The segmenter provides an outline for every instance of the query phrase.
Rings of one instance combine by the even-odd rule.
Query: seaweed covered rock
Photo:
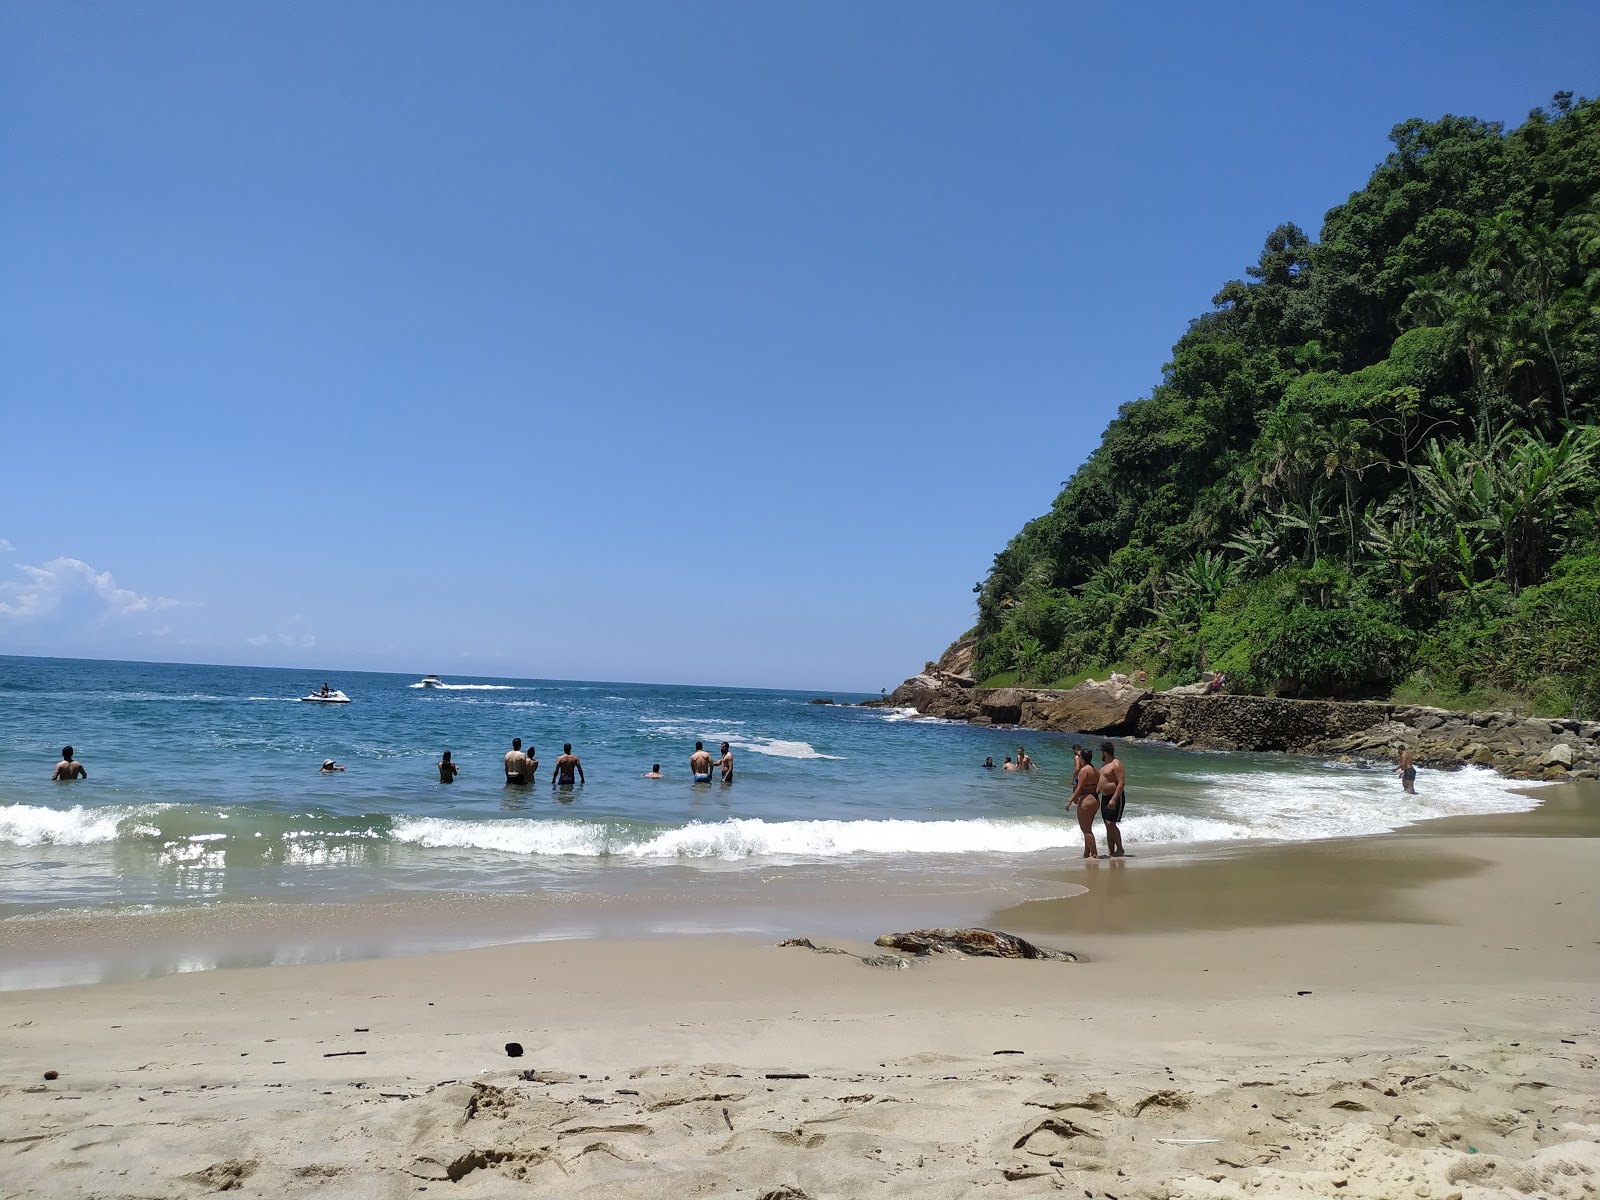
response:
[[[883,935],[876,939],[876,945],[916,954],[951,953],[971,956],[1081,962],[1080,956],[1069,952],[1036,945],[1015,935],[992,930],[972,928],[964,929],[930,928]]]

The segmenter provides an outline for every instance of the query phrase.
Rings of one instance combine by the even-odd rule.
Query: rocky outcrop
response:
[[[1157,693],[1128,684],[1090,681],[1069,690],[1016,688],[984,689],[934,668],[908,680],[885,700],[868,702],[913,708],[924,716],[1096,736],[1148,738],[1193,748],[1296,752],[1336,758],[1397,759],[1402,748],[1409,748],[1416,763],[1431,766],[1487,765],[1511,777],[1542,780],[1600,778],[1600,722],[1523,717],[1500,712],[1468,713],[1371,701],[1308,700],[1228,694],[1196,694],[1191,688]]]
[[[1139,709],[1135,734],[1187,746],[1225,750],[1300,751],[1327,740],[1358,733],[1391,719],[1392,706],[1363,702],[1313,701],[1239,695],[1190,695],[1155,692]]]
[[[1025,704],[1021,716],[1021,723],[1031,727],[1096,735],[1124,736],[1136,733],[1140,712],[1153,693],[1130,684],[1088,681],[1068,691],[1048,693]]]

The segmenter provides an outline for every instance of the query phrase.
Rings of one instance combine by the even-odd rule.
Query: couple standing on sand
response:
[[[1093,763],[1092,752],[1078,745],[1074,746],[1075,771],[1072,794],[1066,806],[1068,810],[1076,809],[1078,823],[1084,838],[1084,858],[1099,858],[1093,826],[1095,814],[1099,810],[1105,823],[1108,854],[1113,858],[1125,856],[1119,825],[1125,810],[1125,767],[1116,757],[1114,746],[1108,742],[1101,746],[1102,765],[1098,770]]]
[[[704,750],[702,742],[697,741],[690,759],[690,763],[693,781],[697,783],[711,783],[713,765],[721,768],[721,781],[726,784],[732,784],[734,771],[730,744],[724,741],[720,744],[721,758],[714,764],[710,754]]]

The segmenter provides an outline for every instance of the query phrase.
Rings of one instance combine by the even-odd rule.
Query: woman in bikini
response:
[[[1075,808],[1079,826],[1084,838],[1084,851],[1082,857],[1086,859],[1098,859],[1098,849],[1093,826],[1094,819],[1099,807],[1099,773],[1093,764],[1089,752],[1080,749],[1075,750],[1077,770],[1072,794],[1066,806],[1069,810]]]

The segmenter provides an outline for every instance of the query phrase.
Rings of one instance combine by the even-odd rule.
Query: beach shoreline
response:
[[[8,1195],[179,1195],[229,1188],[242,1194],[399,1196],[457,1181],[491,1195],[962,1196],[989,1185],[1027,1196],[1077,1188],[1125,1196],[1236,1195],[1301,1188],[1316,1195],[1469,1197],[1510,1178],[1552,1197],[1579,1196],[1600,1171],[1595,888],[1600,871],[1592,794],[1563,799],[1584,829],[1545,837],[1537,811],[1378,838],[1267,848],[1179,864],[1090,864],[1063,877],[1119,878],[1131,928],[1088,920],[1063,925],[1058,910],[1095,911],[1097,886],[1073,901],[1035,901],[990,916],[1089,958],[1078,964],[939,959],[898,972],[740,936],[597,938],[289,967],[234,968],[8,995],[0,1106]],[[1355,885],[1396,877],[1377,905],[1340,910],[1337,888],[1311,886],[1288,852],[1370,872]]]

